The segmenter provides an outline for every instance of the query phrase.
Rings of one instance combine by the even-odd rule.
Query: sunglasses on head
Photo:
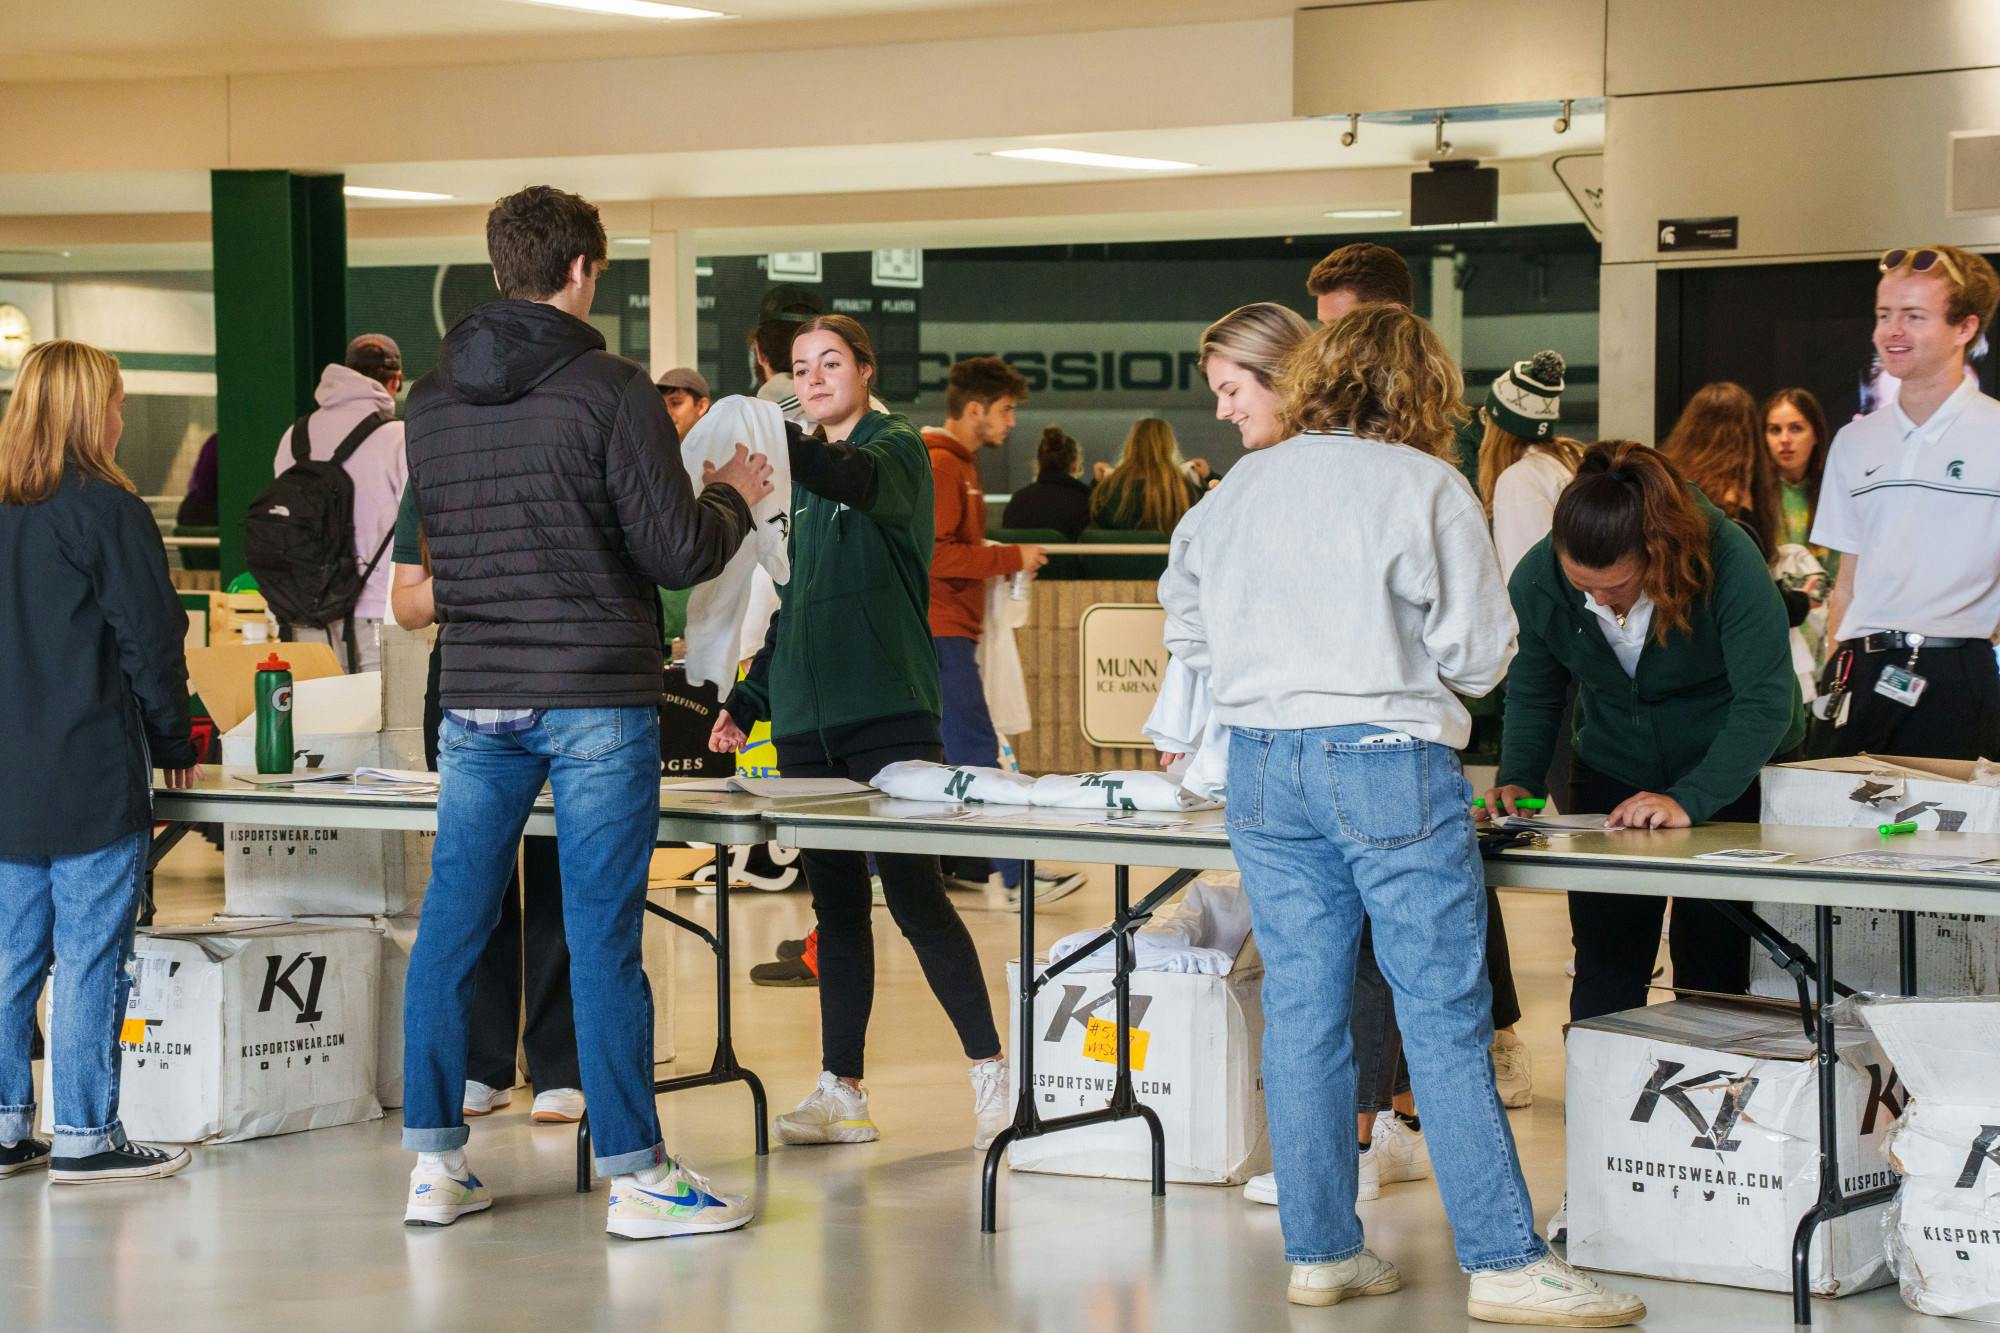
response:
[[[1895,248],[1884,252],[1878,263],[1878,270],[1886,275],[1905,269],[1918,274],[1928,273],[1940,268],[1960,287],[1964,287],[1964,277],[1949,255],[1937,249],[1926,247],[1917,249]]]

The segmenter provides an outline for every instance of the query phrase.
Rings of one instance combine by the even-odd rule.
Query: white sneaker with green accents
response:
[[[707,1179],[684,1164],[671,1159],[657,1167],[614,1178],[611,1187],[606,1226],[607,1233],[631,1239],[650,1239],[729,1231],[746,1225],[754,1216],[754,1208],[746,1197],[719,1194]]]
[[[407,1226],[443,1227],[451,1224],[464,1215],[489,1209],[492,1203],[490,1191],[471,1170],[461,1150],[443,1154],[419,1153],[418,1163],[411,1176],[404,1221]]]
[[[775,1122],[780,1142],[793,1145],[866,1143],[879,1139],[879,1131],[870,1117],[866,1091],[851,1086],[829,1071],[823,1071],[816,1087],[793,1111],[777,1117]]]
[[[1335,1264],[1296,1264],[1291,1267],[1287,1295],[1292,1304],[1320,1307],[1335,1305],[1349,1298],[1391,1294],[1400,1288],[1400,1272],[1390,1263],[1365,1249],[1348,1259]]]
[[[1583,1328],[1606,1328],[1630,1325],[1646,1317],[1646,1306],[1638,1297],[1612,1289],[1550,1254],[1523,1267],[1496,1272],[1479,1272],[1472,1275],[1466,1312],[1476,1320],[1504,1324]]]

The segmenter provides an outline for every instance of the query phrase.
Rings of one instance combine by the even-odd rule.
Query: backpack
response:
[[[350,432],[327,462],[310,458],[309,414],[298,419],[291,430],[292,465],[250,504],[245,527],[245,561],[280,626],[280,637],[289,639],[294,627],[324,628],[345,620],[348,666],[351,671],[359,660],[352,615],[365,585],[386,552],[394,531],[387,534],[364,568],[358,566],[354,537],[354,484],[344,465],[363,442],[393,417],[385,414],[367,416]]]

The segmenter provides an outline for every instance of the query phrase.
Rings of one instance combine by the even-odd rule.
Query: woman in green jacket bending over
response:
[[[1520,631],[1519,654],[1510,668],[1498,788],[1487,793],[1487,809],[1512,813],[1523,797],[1541,796],[1568,685],[1576,682],[1575,765],[1566,809],[1607,812],[1611,829],[1671,829],[1712,821],[1759,821],[1759,769],[1804,740],[1804,713],[1790,660],[1786,611],[1754,541],[1683,479],[1659,452],[1632,441],[1608,441],[1593,445],[1556,505],[1552,533],[1525,555],[1509,584]],[[1664,899],[1612,893],[1571,893],[1568,898],[1576,955],[1571,1021],[1643,1006],[1658,945]],[[1676,987],[1739,995],[1748,989],[1749,938],[1707,901],[1682,898],[1674,906],[1670,944]]]

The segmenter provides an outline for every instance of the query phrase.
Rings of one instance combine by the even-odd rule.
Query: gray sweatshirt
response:
[[[1372,723],[1459,749],[1469,739],[1470,717],[1456,695],[1485,696],[1499,684],[1516,649],[1516,622],[1479,502],[1458,470],[1409,446],[1365,440],[1343,432],[1300,435],[1245,456],[1183,520],[1173,535],[1169,569],[1159,585],[1169,651],[1209,679],[1219,720],[1232,727],[1297,729]]]

